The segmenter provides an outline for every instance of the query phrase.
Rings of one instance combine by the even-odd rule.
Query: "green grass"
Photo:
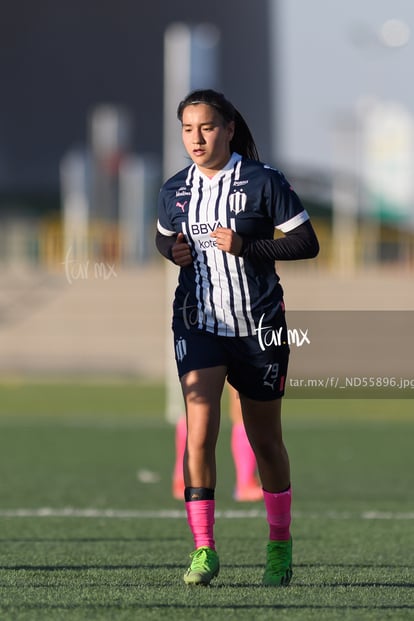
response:
[[[170,493],[171,471],[174,458],[173,428],[163,420],[163,387],[125,382],[100,382],[26,383],[15,380],[0,384],[0,621],[158,620],[185,621],[189,619],[311,621],[414,619],[414,474],[412,448],[414,425],[412,406],[408,400],[285,400],[285,438],[291,458],[294,487],[294,578],[289,588],[276,590],[260,587],[267,531],[261,504],[238,504],[231,500],[234,476],[229,447],[230,425],[225,415],[219,440],[216,539],[221,561],[221,574],[208,589],[185,587],[181,581],[192,546],[181,503],[173,500]]]

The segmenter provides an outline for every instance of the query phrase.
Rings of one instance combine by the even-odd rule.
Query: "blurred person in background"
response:
[[[259,161],[257,149],[248,126],[240,114],[223,95],[210,89],[191,92],[178,106],[177,116],[182,126],[182,141],[192,163],[165,182],[159,194],[156,245],[161,254],[180,267],[173,307],[173,327],[176,362],[186,407],[187,439],[184,458],[185,504],[188,523],[195,543],[190,565],[184,575],[186,585],[207,585],[218,575],[220,566],[214,538],[216,469],[215,449],[219,431],[221,397],[226,379],[239,393],[244,425],[257,461],[269,529],[263,584],[270,586],[287,586],[292,578],[291,488],[289,457],[282,438],[281,407],[288,365],[289,349],[282,288],[275,267],[275,261],[312,258],[319,252],[319,245],[308,215],[297,196],[281,172]],[[285,237],[274,239],[275,227],[283,232]]]

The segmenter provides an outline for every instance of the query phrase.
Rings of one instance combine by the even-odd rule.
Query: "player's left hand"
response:
[[[236,256],[239,256],[242,248],[242,238],[236,232],[231,229],[222,227],[219,227],[211,233],[211,237],[215,239],[217,248],[222,251],[227,252]]]

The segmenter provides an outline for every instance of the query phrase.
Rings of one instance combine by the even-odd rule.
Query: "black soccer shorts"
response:
[[[175,356],[179,378],[191,371],[218,366],[227,366],[227,381],[239,392],[249,398],[260,401],[268,401],[278,399],[284,395],[289,356],[289,347],[284,312],[280,312],[272,325],[252,336],[242,337],[231,337],[219,336],[203,331],[189,330],[181,319],[174,318],[173,325]]]

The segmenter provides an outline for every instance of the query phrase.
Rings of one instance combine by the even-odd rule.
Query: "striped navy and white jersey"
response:
[[[174,302],[174,316],[181,315],[189,329],[202,330],[222,336],[248,336],[254,334],[259,321],[271,321],[283,298],[283,294],[273,261],[251,260],[218,250],[215,241],[210,235],[218,226],[230,228],[248,240],[273,239],[275,227],[285,233],[296,228],[309,218],[297,196],[282,173],[263,163],[243,158],[234,152],[227,165],[211,179],[202,173],[194,163],[168,180],[162,187],[159,196],[157,229],[162,234],[169,237],[181,231],[192,248],[193,260],[192,266],[180,269],[179,279]]]

